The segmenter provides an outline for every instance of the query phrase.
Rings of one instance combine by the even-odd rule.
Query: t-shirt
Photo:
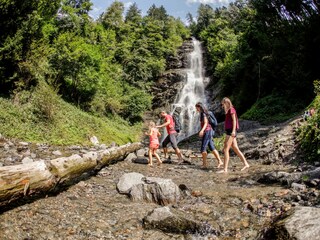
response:
[[[151,133],[150,137],[149,135],[150,143],[151,144],[149,144],[151,148],[155,148],[159,147],[159,143],[158,132],[159,132],[157,128],[152,128]]]
[[[174,122],[172,116],[168,114],[165,116],[165,122],[168,122],[169,119],[170,123],[170,124],[166,126],[167,132],[169,134],[176,133],[175,128],[174,130],[175,125],[174,127]]]
[[[159,144],[158,131],[158,129],[156,128],[152,128],[152,131],[150,137],[150,144]]]
[[[200,113],[200,118],[201,128],[201,130],[204,125],[204,118],[207,118],[207,121],[208,119],[207,115],[203,112]],[[205,131],[211,130],[212,128],[210,124],[209,125],[209,120],[207,124]]]
[[[237,115],[236,111],[234,107],[231,107],[226,114],[225,122],[224,126],[225,124],[225,129],[231,129],[231,131],[233,127],[232,114],[235,114],[236,120],[236,130],[240,129],[239,128],[239,124]]]

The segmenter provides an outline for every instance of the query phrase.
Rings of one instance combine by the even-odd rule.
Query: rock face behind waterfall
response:
[[[177,52],[177,56],[169,56],[167,59],[167,65],[166,70],[178,69],[185,68],[189,68],[190,66],[190,62],[188,58],[188,54],[194,50],[194,47],[191,39],[185,41],[183,45],[179,48]]]
[[[167,62],[167,71],[159,78],[157,82],[152,89],[152,93],[154,97],[153,102],[153,109],[157,109],[162,108],[169,109],[170,105],[174,102],[176,96],[179,90],[183,87],[184,81],[186,81],[187,75],[185,69],[190,67],[190,62],[188,58],[188,54],[193,51],[194,47],[193,46],[191,38],[190,40],[184,42],[184,44],[179,48],[176,56],[172,56],[168,57]]]

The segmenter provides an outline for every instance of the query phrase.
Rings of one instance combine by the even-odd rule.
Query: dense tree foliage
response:
[[[34,79],[27,66],[28,64],[28,56],[33,42],[39,40],[41,37],[41,30],[45,22],[49,20],[58,10],[60,1],[50,1],[50,3],[44,0],[35,1],[31,0],[21,1],[12,0],[4,1],[2,0],[0,4],[0,77],[1,93],[6,94],[15,87],[15,84],[19,81],[21,85],[30,85]]]
[[[118,115],[132,123],[140,120],[143,113],[150,108],[152,99],[149,89],[157,78],[165,70],[165,59],[170,55],[174,55],[176,50],[190,34],[188,30],[181,21],[169,16],[163,6],[157,7],[152,4],[146,16],[142,16],[138,6],[134,3],[124,14],[124,4],[115,0],[96,21],[89,16],[92,4],[89,0],[73,0],[53,1],[31,0],[22,1],[10,0],[0,0],[0,94],[21,101],[20,93],[26,90],[31,91],[41,83],[45,83],[53,89],[67,101],[86,111],[98,116]]]
[[[245,117],[255,119],[267,119],[277,115],[277,111],[287,115],[301,109],[312,101],[314,97],[312,82],[320,77],[320,70],[318,66],[320,59],[320,18],[319,5],[317,1],[305,0],[294,1],[274,0],[238,0],[228,6],[214,10],[208,5],[201,5],[198,10],[197,24],[191,21],[191,28],[194,34],[203,41],[207,49],[209,74],[213,76],[215,82],[221,89],[221,96],[228,95],[233,99],[240,112],[244,112],[254,105],[254,110],[248,111]],[[262,111],[257,112],[258,108]]]

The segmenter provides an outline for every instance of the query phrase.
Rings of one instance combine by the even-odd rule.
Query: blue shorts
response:
[[[204,136],[202,138],[201,148],[201,152],[205,152],[207,151],[207,147],[209,147],[210,151],[213,151],[215,148],[214,143],[212,137],[213,139],[214,132],[213,130],[209,130],[204,132]]]

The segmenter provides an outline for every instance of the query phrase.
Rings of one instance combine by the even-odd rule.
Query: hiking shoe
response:
[[[171,164],[173,163],[170,157],[162,161],[162,163]]]

